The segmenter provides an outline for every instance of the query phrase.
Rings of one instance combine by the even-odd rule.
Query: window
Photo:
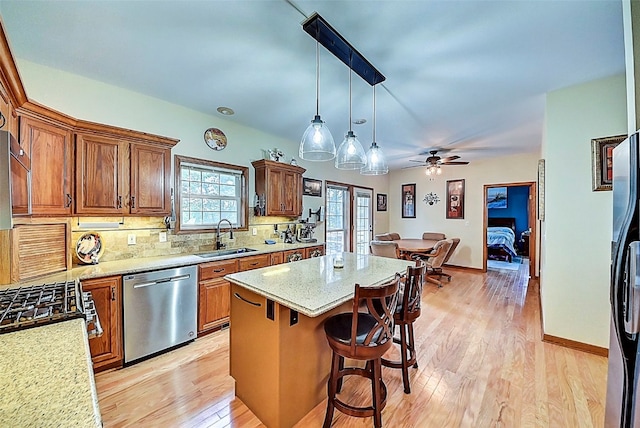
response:
[[[235,228],[246,229],[247,225],[247,191],[248,168],[244,167],[182,156],[175,156],[176,196],[175,204],[176,214],[176,228],[179,233],[214,231],[220,220],[225,219],[229,220]]]
[[[344,187],[327,184],[327,193],[326,202],[327,206],[326,225],[326,251],[327,255],[337,254],[346,251],[346,242],[348,234],[346,212],[348,208],[347,204],[349,197],[348,189]]]

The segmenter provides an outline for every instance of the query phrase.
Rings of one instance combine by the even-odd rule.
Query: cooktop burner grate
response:
[[[10,289],[0,290],[0,333],[4,333],[17,330],[75,318],[85,317],[83,299],[79,282],[73,281],[42,284]]]

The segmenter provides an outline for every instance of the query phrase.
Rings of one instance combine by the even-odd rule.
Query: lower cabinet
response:
[[[298,249],[288,250],[283,252],[284,262],[286,263],[298,261],[304,259],[306,254],[305,248],[300,248]]]
[[[229,322],[230,297],[230,283],[223,278],[224,276],[238,271],[238,261],[235,259],[215,262],[204,263],[199,265],[198,329],[198,334],[201,334]]]
[[[309,247],[305,249],[305,258],[312,258],[319,257],[323,256],[325,252],[324,249],[324,245],[319,245],[317,246]]]
[[[270,265],[275,265],[283,263],[284,259],[283,253],[281,250],[280,252],[276,252],[270,253]]]
[[[97,372],[110,368],[121,366],[123,361],[122,338],[122,287],[121,276],[82,280],[82,289],[86,292],[91,292],[103,331],[102,336],[90,339],[89,343],[94,369]]]

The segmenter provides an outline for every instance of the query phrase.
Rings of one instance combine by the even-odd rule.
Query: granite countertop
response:
[[[366,255],[357,255],[353,253],[343,253],[344,268],[333,268],[334,256],[325,256],[226,275],[225,279],[287,307],[310,317],[316,317],[332,309],[353,298],[356,283],[363,285],[377,285],[392,278],[396,272],[405,273],[407,267],[414,264],[410,261]]]
[[[102,427],[102,425],[93,373],[85,323],[83,319],[71,320],[13,332],[0,335],[0,383],[2,387],[2,394],[0,400],[0,426],[5,427]]]
[[[212,258],[205,258],[195,255],[175,255],[128,259],[104,262],[94,265],[76,265],[72,270],[25,280],[19,283],[7,284],[0,284],[0,288],[14,287],[55,282],[63,282],[78,279],[82,280],[117,275],[125,275],[162,269],[199,264],[214,261],[245,257],[314,246],[323,245],[322,241],[314,243],[302,243],[286,244],[282,243],[249,245],[248,247],[257,251],[219,256]]]

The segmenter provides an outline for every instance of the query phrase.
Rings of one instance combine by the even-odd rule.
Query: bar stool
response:
[[[416,266],[408,266],[404,286],[399,293],[398,304],[394,316],[395,324],[400,328],[400,338],[394,337],[392,342],[400,344],[401,357],[401,361],[392,361],[382,358],[382,365],[393,368],[398,368],[402,369],[402,375],[405,394],[411,393],[409,378],[408,367],[412,365],[414,368],[418,368],[413,327],[413,323],[421,315],[421,299],[423,286],[423,282],[426,270],[426,264],[420,260],[416,260]]]
[[[382,379],[382,371],[381,356],[393,345],[393,316],[397,303],[400,274],[396,274],[394,279],[381,285],[372,287],[362,287],[356,283],[352,312],[334,315],[325,321],[324,327],[329,346],[332,350],[332,360],[331,371],[328,383],[328,396],[324,427],[330,427],[335,409],[350,416],[363,417],[374,416],[374,426],[378,428],[382,426],[381,410],[386,406],[387,389]],[[335,397],[341,390],[343,377],[349,375],[357,375],[369,378],[372,383],[372,407],[356,407],[348,404]],[[365,367],[344,367],[344,358],[366,361]],[[367,308],[367,312],[358,312],[360,305]]]

